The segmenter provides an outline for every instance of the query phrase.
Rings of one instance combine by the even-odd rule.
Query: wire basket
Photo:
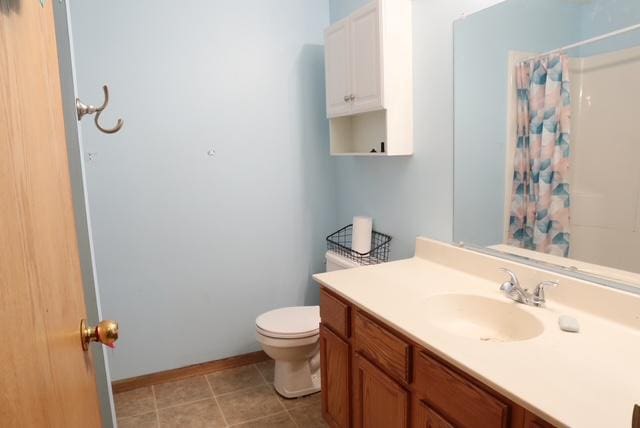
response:
[[[372,231],[371,250],[366,253],[361,253],[356,251],[351,248],[352,242],[352,235],[353,225],[351,224],[335,232],[326,238],[328,250],[332,251],[351,260],[363,265],[370,265],[387,262],[389,257],[391,236],[374,231]]]

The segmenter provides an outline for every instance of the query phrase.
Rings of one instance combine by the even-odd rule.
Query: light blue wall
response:
[[[374,218],[376,229],[393,236],[391,258],[396,259],[413,256],[415,237],[421,235],[447,241],[452,240],[453,204],[453,82],[452,22],[462,14],[496,3],[497,0],[467,0],[463,1],[437,0],[413,0],[414,124],[414,139],[415,155],[405,158],[337,158],[337,174],[338,219],[341,224],[349,223],[353,215],[366,214]],[[331,19],[336,22],[367,1],[331,0]]]
[[[583,9],[581,20],[581,33],[583,39],[587,39],[614,31],[628,26],[635,25],[640,23],[640,1],[636,0],[591,0]],[[635,31],[608,39],[600,41],[590,45],[579,48],[576,53],[579,56],[586,56],[598,54],[640,45],[640,29]]]
[[[640,3],[635,0],[595,0],[585,3],[569,2],[557,0],[510,0],[457,21],[454,26],[455,78],[455,181],[454,240],[486,245],[502,242],[505,181],[507,78],[507,65],[508,51],[543,52],[551,50],[640,22]],[[640,30],[629,35],[568,52],[573,56],[589,55],[639,44]]]
[[[325,118],[322,31],[330,21],[327,1],[261,0],[167,2],[114,0],[109,2],[81,1],[71,2],[79,92],[84,102],[101,103],[101,85],[108,82],[113,97],[103,122],[109,126],[120,115],[126,120],[123,130],[114,136],[97,133],[89,117],[81,122],[86,151],[95,155],[86,165],[98,279],[105,317],[120,320],[121,338],[110,358],[113,377],[119,379],[259,350],[254,337],[254,317],[273,307],[317,303],[317,290],[309,275],[323,270],[324,237],[337,228],[332,162],[328,154],[328,126]],[[215,157],[206,156],[209,149],[217,151]]]
[[[367,3],[372,0],[329,0],[330,4],[330,18],[332,23],[344,18],[351,14],[353,11]]]

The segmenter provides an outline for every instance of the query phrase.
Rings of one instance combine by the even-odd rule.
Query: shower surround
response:
[[[572,59],[572,154],[571,181],[572,197],[571,230],[572,245],[570,257],[576,259],[640,273],[640,260],[637,256],[640,252],[640,169],[637,162],[640,157],[640,137],[637,130],[638,120],[637,101],[640,97],[640,46],[604,54]]]

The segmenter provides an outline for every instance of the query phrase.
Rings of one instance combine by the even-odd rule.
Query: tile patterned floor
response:
[[[273,388],[273,361],[269,360],[253,365],[235,368],[182,380],[160,384],[121,393],[115,395],[115,405],[119,428],[166,428],[170,427],[201,428],[231,427],[260,428],[280,427],[287,428],[313,428],[328,427],[322,420],[320,394],[294,399],[286,399],[278,395]]]

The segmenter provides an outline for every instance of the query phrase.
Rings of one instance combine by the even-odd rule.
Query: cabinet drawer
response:
[[[397,379],[406,383],[410,383],[410,364],[411,346],[360,312],[356,312],[355,317],[355,349],[377,364],[388,373]]]
[[[415,364],[415,388],[422,399],[437,410],[450,421],[452,425],[463,427],[472,427],[478,425],[478,421],[482,421],[482,426],[489,428],[507,427],[509,415],[509,406],[448,367],[437,361],[424,352],[417,352]]]
[[[350,337],[350,308],[348,304],[330,294],[325,290],[321,288],[320,297],[320,313],[321,321],[324,325],[328,326],[335,332],[346,338]]]

